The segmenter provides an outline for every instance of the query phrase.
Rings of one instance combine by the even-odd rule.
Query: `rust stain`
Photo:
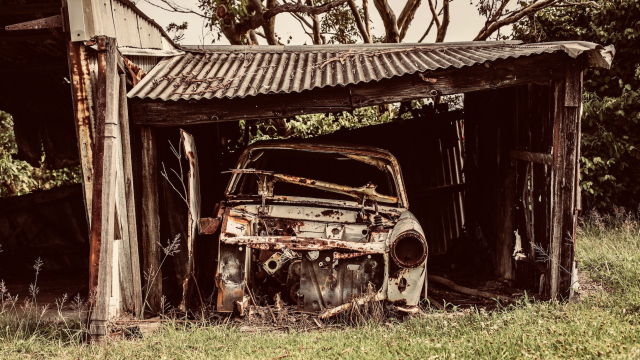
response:
[[[221,222],[220,218],[201,218],[199,220],[200,234],[213,234],[217,231],[220,226]]]

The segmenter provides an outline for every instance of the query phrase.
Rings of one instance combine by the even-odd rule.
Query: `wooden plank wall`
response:
[[[531,85],[520,86],[516,89],[517,97],[517,113],[514,121],[515,139],[514,150],[527,156],[517,158],[515,152],[511,154],[512,162],[515,167],[516,178],[515,195],[516,199],[515,230],[520,238],[521,249],[516,266],[516,279],[519,286],[539,295],[548,296],[549,266],[544,262],[548,256],[550,247],[551,175],[551,153],[553,145],[553,114],[551,106],[553,93],[550,85]]]
[[[2,248],[0,255],[0,273],[7,274],[14,272],[31,272],[34,261],[40,256],[43,263],[43,270],[47,271],[60,270],[70,270],[78,272],[84,272],[88,270],[88,259],[87,254],[89,250],[88,227],[86,221],[81,184],[74,185],[39,191],[26,195],[0,199],[0,244]]]

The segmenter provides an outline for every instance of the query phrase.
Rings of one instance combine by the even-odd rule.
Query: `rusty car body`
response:
[[[371,147],[330,144],[268,141],[251,145],[241,155],[231,177],[215,219],[201,220],[200,229],[201,233],[214,233],[220,228],[216,285],[218,290],[217,311],[230,312],[246,303],[250,296],[259,299],[273,299],[278,293],[283,300],[305,311],[335,313],[349,304],[366,298],[373,301],[388,300],[400,306],[412,307],[418,304],[425,281],[428,249],[424,233],[419,223],[408,209],[408,202],[400,167],[395,157],[387,151]]]

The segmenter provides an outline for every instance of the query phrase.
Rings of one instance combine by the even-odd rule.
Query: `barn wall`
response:
[[[75,270],[84,271],[88,269],[88,257],[89,251],[88,230],[84,214],[84,207],[81,184],[35,192],[24,196],[0,199],[0,244],[2,248],[0,255],[0,273],[27,271],[31,272],[35,260],[40,257],[43,262],[43,270]]]

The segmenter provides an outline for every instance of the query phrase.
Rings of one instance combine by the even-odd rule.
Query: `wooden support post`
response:
[[[498,137],[499,141],[498,152],[498,166],[500,186],[498,188],[498,203],[499,207],[496,219],[497,223],[496,262],[498,276],[502,279],[507,280],[511,280],[515,279],[513,252],[515,243],[514,228],[515,211],[516,179],[515,167],[511,165],[511,160],[509,154],[509,150],[513,145],[513,127],[509,125],[514,121],[514,117],[507,116],[502,119],[499,129],[499,133]]]
[[[555,119],[553,144],[552,185],[552,193],[551,212],[552,216],[550,262],[550,297],[568,296],[571,283],[571,272],[574,254],[576,202],[578,167],[578,158],[580,119],[580,110],[582,86],[582,69],[576,61],[568,61],[566,71],[566,79],[555,83]]]
[[[96,107],[96,142],[94,162],[95,176],[92,215],[91,242],[90,285],[90,292],[95,295],[91,317],[90,332],[93,341],[101,342],[107,334],[107,324],[111,294],[111,286],[114,232],[115,226],[116,170],[115,158],[117,151],[116,145],[119,130],[118,117],[119,77],[117,73],[116,61],[118,53],[115,39],[106,37],[98,37],[98,77]]]
[[[93,162],[93,141],[91,129],[93,120],[92,117],[90,73],[88,56],[84,44],[80,42],[67,42],[68,62],[70,74],[73,104],[79,154],[82,172],[83,184],[83,190],[88,228],[91,224],[93,196],[93,181],[94,177]]]
[[[126,92],[126,75],[120,74],[120,89],[119,114],[122,151],[124,188],[126,201],[126,215],[128,228],[123,230],[128,231],[129,245],[129,255],[131,263],[131,278],[130,286],[132,287],[133,307],[134,312],[137,317],[142,318],[143,312],[139,257],[137,231],[133,177],[132,162],[131,143]],[[123,279],[123,284],[128,281],[128,279]]]
[[[151,311],[156,313],[160,312],[162,291],[162,273],[160,267],[160,249],[159,245],[160,237],[159,205],[158,192],[158,187],[157,152],[153,127],[147,126],[142,126],[141,131],[142,161],[142,234],[143,256],[144,271],[152,275],[146,285],[145,303],[142,306],[149,306]]]

